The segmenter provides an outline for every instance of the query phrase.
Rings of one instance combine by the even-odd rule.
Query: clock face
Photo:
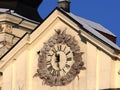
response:
[[[65,76],[70,69],[73,63],[74,63],[72,51],[71,51],[70,47],[66,46],[68,45],[62,44],[58,44],[54,45],[54,47],[50,49],[49,54],[47,56],[47,60],[46,58],[47,62],[47,68],[50,73],[54,76],[60,77],[61,76]]]
[[[73,81],[78,74],[79,74],[81,69],[82,69],[84,64],[81,57],[83,53],[81,51],[80,53],[80,48],[78,42],[75,38],[74,36],[65,33],[67,32],[59,30],[57,31],[56,31],[55,35],[52,36],[49,40],[45,42],[43,47],[38,53],[39,57],[38,61],[38,65],[37,74],[36,72],[35,76],[39,76],[44,82],[46,85],[53,86],[61,86],[66,85]]]

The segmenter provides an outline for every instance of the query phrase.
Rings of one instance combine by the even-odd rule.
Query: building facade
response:
[[[99,24],[85,19],[75,15],[71,12],[67,12],[59,7],[54,9],[52,13],[40,24],[39,23],[23,17],[17,14],[11,12],[7,13],[1,13],[0,16],[0,84],[1,90],[68,90],[66,89],[73,90],[120,90],[120,47],[115,44],[116,36],[111,32]],[[59,0],[60,3],[63,0]]]

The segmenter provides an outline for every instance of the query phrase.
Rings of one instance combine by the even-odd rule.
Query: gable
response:
[[[9,53],[6,54],[3,58],[3,62],[0,62],[0,72],[2,72],[6,75],[3,75],[3,79],[5,88],[7,88],[7,86],[12,86],[12,84],[7,84],[6,82],[10,81],[10,83],[13,83],[13,86],[17,86],[26,85],[24,88],[30,89],[33,90],[38,90],[40,87],[42,90],[46,89],[47,90],[55,90],[59,88],[63,90],[67,88],[67,89],[71,90],[75,89],[81,89],[86,90],[90,89],[92,90],[96,88],[103,89],[112,87],[114,88],[115,86],[110,84],[112,83],[116,83],[120,81],[120,77],[119,79],[118,77],[117,71],[120,64],[114,60],[119,60],[119,56],[116,56],[118,55],[114,53],[114,49],[112,49],[116,47],[111,47],[104,42],[102,41],[100,37],[96,36],[99,35],[103,37],[100,33],[96,32],[92,29],[86,25],[82,25],[69,17],[62,12],[57,9],[55,9],[45,20],[37,29],[30,34],[26,34],[16,45],[15,47],[11,49]],[[46,43],[51,44],[47,42],[51,41],[58,32],[59,30],[62,32],[66,31],[65,38],[67,38],[67,35],[72,37],[71,42],[69,41],[68,40],[69,44],[68,51],[71,49],[70,47],[77,44],[79,47],[72,48],[73,50],[72,53],[75,50],[77,53],[77,49],[79,54],[78,58],[74,57],[83,61],[82,62],[81,66],[84,66],[84,68],[80,68],[80,73],[78,73],[78,76],[74,77],[73,81],[67,85],[61,87],[57,87],[57,86],[53,87],[47,86],[44,82],[44,80],[39,77],[34,77],[39,69],[40,70],[42,69],[38,68],[39,66],[39,61],[41,57],[38,55],[41,55],[46,48]],[[118,79],[116,80],[110,78],[114,76]],[[68,56],[69,52],[65,52],[66,56],[67,54]],[[14,80],[13,81],[10,79],[14,77],[15,76]],[[12,74],[10,78],[9,73],[13,74],[13,77]],[[43,58],[43,61],[47,60]],[[106,81],[103,82],[104,78]],[[41,73],[44,75],[43,73],[47,73],[45,72]],[[87,27],[87,30],[84,28]],[[89,29],[90,30],[92,31],[90,33]],[[73,42],[73,41],[77,41],[78,42]],[[77,56],[77,54],[73,54],[75,55]],[[53,39],[52,42],[54,42]],[[49,49],[48,52],[50,52]],[[64,54],[63,57],[65,57]],[[47,52],[46,50],[45,53]],[[20,73],[21,75],[18,74]],[[15,83],[18,82],[20,83]]]
[[[86,90],[92,88],[96,88],[95,85],[96,81],[96,77],[100,79],[98,82],[100,83],[100,87],[101,89],[106,88],[108,88],[111,82],[111,80],[109,80],[110,77],[114,75],[114,71],[111,71],[111,66],[114,66],[113,61],[117,56],[117,60],[119,58],[118,56],[114,54],[114,49],[107,45],[102,41],[100,39],[102,38],[96,38],[97,35],[105,38],[103,39],[107,39],[99,33],[90,28],[86,25],[87,28],[94,32],[89,32],[85,29],[84,28],[85,26],[83,27],[76,23],[68,17],[62,13],[58,10],[55,10],[37,29],[30,35],[31,41],[30,40],[31,45],[30,45],[32,53],[33,52],[35,53],[30,57],[32,57],[31,60],[34,60],[33,65],[34,69],[33,70],[33,76],[35,72],[36,74],[36,70],[38,67],[38,61],[37,61],[39,57],[38,56],[36,53],[38,52],[39,54],[43,48],[46,42],[49,41],[50,38],[53,37],[56,32],[55,30],[62,30],[62,31],[66,30],[67,34],[69,34],[76,38],[78,41],[80,47],[80,51],[84,53],[82,57],[83,61],[84,61],[84,65],[87,69],[87,72],[86,70],[81,71],[80,76],[81,78],[79,82],[80,82],[80,87],[85,89]],[[40,85],[42,86],[39,87],[48,89],[48,87],[46,85],[45,87],[41,85],[42,84],[42,80],[38,78],[35,78],[31,80],[34,82],[33,88],[34,86],[36,90],[38,86]],[[71,90],[72,87],[71,86],[74,82],[74,85],[77,85],[76,80],[77,82],[76,78],[70,85],[66,86],[68,88],[71,87],[70,89]],[[91,86],[85,87],[86,83],[92,83],[91,84]],[[102,82],[102,78],[106,79],[106,82],[104,83]],[[97,75],[96,72],[99,72]],[[85,83],[81,83],[84,81]],[[49,88],[50,90],[53,88]],[[111,74],[109,73],[112,72]],[[98,76],[100,75],[101,77]],[[64,88],[63,86],[62,88]],[[87,79],[87,82],[86,81]]]
[[[71,16],[69,16],[69,14],[64,12],[64,11],[61,10],[57,8],[57,9],[54,10],[45,20],[40,26],[42,28],[37,32],[32,32],[37,34],[35,36],[37,36],[38,32],[41,33],[43,29],[46,29],[44,28],[50,26],[48,25],[52,23],[53,25],[53,21],[57,20],[61,21],[67,25],[72,28],[79,34],[81,33],[82,34],[80,35],[85,34],[84,37],[94,43],[95,45],[99,47],[100,46],[101,48],[105,47],[109,48],[107,50],[114,52],[115,51],[119,52],[120,51],[120,47],[118,46],[107,38],[97,31],[90,27],[85,23],[81,21],[81,22],[76,20],[78,19]],[[67,28],[62,26],[62,24],[60,27],[60,23],[57,27],[57,28],[61,27],[59,28]],[[108,32],[112,35],[114,35],[110,33],[112,32],[106,31]],[[31,36],[35,37],[34,36],[32,33]],[[93,39],[90,40],[90,37],[93,38]],[[85,37],[88,36],[89,36],[89,37]],[[55,23],[56,25],[56,22]]]
[[[69,17],[63,14],[65,13],[62,12],[58,10],[60,9],[55,9],[49,16],[49,17],[45,19],[45,20],[35,31],[30,34],[30,37],[27,33],[27,37],[26,34],[23,38],[23,40],[25,36],[25,40],[29,40],[27,41],[25,41],[23,45],[24,47],[24,45],[29,43],[31,46],[29,47],[33,47],[35,45],[39,45],[40,43],[40,47],[39,48],[43,46],[44,45],[43,43],[49,39],[55,32],[55,30],[59,30],[57,29],[63,30],[61,31],[67,30],[68,33],[74,35],[72,36],[77,36],[77,38],[81,44],[81,48],[83,45],[83,48],[80,49],[84,49],[86,46],[84,47],[84,44],[85,46],[87,42],[89,42],[96,47],[101,49],[111,57],[114,58],[119,58],[118,56],[113,53],[115,52],[116,48],[119,52],[119,47],[115,44],[111,42],[106,38],[99,33],[95,31],[89,27],[85,25],[83,27],[82,25],[77,23],[72,19]],[[110,43],[110,46],[103,42],[105,41],[106,43],[106,40],[109,45]],[[89,30],[87,32],[85,28],[86,26]],[[12,52],[14,52],[14,49],[9,50]],[[31,39],[26,39],[26,37],[29,38]],[[20,41],[18,44],[23,42]],[[104,41],[101,41],[101,39],[104,40]],[[115,50],[114,49],[112,48],[115,48]],[[17,52],[16,50],[15,52]],[[100,37],[97,37],[98,36]]]

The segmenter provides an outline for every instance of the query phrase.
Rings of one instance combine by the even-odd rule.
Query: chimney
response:
[[[70,12],[70,0],[59,0],[58,3],[58,8],[60,8],[67,12]]]

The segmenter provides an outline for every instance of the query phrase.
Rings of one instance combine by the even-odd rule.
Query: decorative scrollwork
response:
[[[4,31],[3,30],[2,24],[0,24],[0,32]]]
[[[81,72],[79,71],[83,69],[84,62],[82,60],[82,56],[83,52],[80,52],[80,47],[77,40],[72,35],[68,34],[67,35],[65,29],[63,32],[60,30],[56,30],[56,34],[54,34],[46,43],[45,42],[43,47],[38,53],[39,57],[38,61],[38,65],[37,74],[36,72],[35,76],[39,76],[39,78],[41,78],[44,82],[44,84],[51,86],[61,86],[69,84],[70,82],[74,80],[76,76]],[[74,62],[72,66],[68,72],[67,71],[66,75],[62,76],[55,76],[51,75],[49,71],[47,69],[46,61],[47,55],[51,48],[52,48],[57,44],[64,44],[68,46],[71,50],[73,55]]]
[[[0,24],[0,32],[3,32],[12,33],[12,28],[13,30],[12,25],[6,24],[5,24]]]

